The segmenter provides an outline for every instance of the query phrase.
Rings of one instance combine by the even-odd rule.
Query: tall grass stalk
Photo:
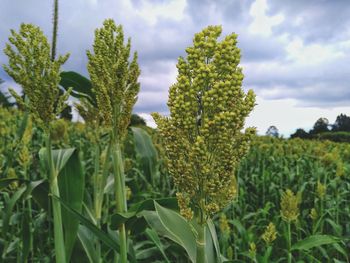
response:
[[[114,180],[114,184],[116,203],[117,213],[125,213],[127,210],[126,198],[125,181],[124,167],[122,157],[121,149],[121,145],[118,140],[114,140],[115,137],[113,133],[111,142],[112,144],[112,158],[113,166]],[[127,236],[125,227],[124,223],[119,226],[120,253],[121,263],[127,263]]]
[[[94,187],[94,211],[96,223],[96,227],[100,228],[101,220],[101,216],[103,191],[102,186],[100,170],[100,149],[99,145],[95,142],[94,153],[95,153],[94,160],[94,173],[93,177]],[[97,257],[100,261],[101,255],[101,247],[100,242],[98,239],[96,242],[96,251]]]
[[[62,219],[60,202],[57,199],[51,198],[52,202],[52,206],[54,223],[54,241],[56,260],[57,263],[65,263],[66,261],[65,249],[63,233]],[[58,172],[55,167],[54,164],[52,152],[52,144],[51,137],[50,133],[46,135],[46,147],[47,157],[49,172],[49,177],[50,191],[51,195],[55,196],[60,197],[58,182]]]
[[[288,259],[288,263],[291,263],[292,261],[291,246],[291,223],[289,222],[287,222],[287,249],[288,253],[287,257]]]
[[[54,0],[54,4],[53,21],[52,43],[51,56],[51,60],[54,61],[56,56],[57,37],[58,29],[58,0]]]
[[[197,231],[196,246],[196,250],[197,254],[196,259],[196,263],[207,263],[205,247],[206,243],[206,229],[205,225],[201,224],[198,228]]]

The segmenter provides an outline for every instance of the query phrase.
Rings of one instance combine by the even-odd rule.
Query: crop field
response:
[[[290,240],[293,262],[348,262],[349,252],[349,241],[343,238],[350,235],[350,183],[348,174],[350,153],[350,146],[345,143],[306,141],[297,139],[287,140],[264,137],[255,137],[249,152],[238,169],[237,177],[239,192],[236,199],[213,218],[221,255],[231,262],[285,262],[288,249],[288,223],[283,220],[281,201],[284,192],[289,189],[295,194],[296,210],[296,219],[290,223]],[[71,262],[100,262],[112,262],[118,242],[115,230],[119,222],[125,221],[132,241],[129,252],[137,262],[191,262],[190,257],[175,237],[161,229],[159,225],[153,224],[151,219],[146,220],[140,215],[157,213],[152,203],[144,200],[155,200],[164,206],[178,212],[177,202],[174,198],[175,188],[165,166],[164,151],[158,143],[157,132],[145,126],[130,127],[126,141],[125,168],[128,203],[133,212],[125,217],[115,217],[115,207],[113,185],[113,177],[109,175],[103,190],[105,198],[102,208],[102,217],[99,223],[103,232],[95,232],[89,228],[96,220],[94,212],[94,192],[95,184],[93,172],[95,168],[96,150],[91,141],[93,131],[81,123],[72,123],[62,120],[55,125],[55,140],[53,144],[55,148],[76,147],[71,157],[80,159],[80,169],[86,174],[83,182],[73,178],[70,187],[77,192],[83,186],[82,203],[77,205],[75,200],[61,194],[66,204],[80,208],[81,214],[90,224],[84,221],[80,221],[72,250]],[[3,262],[15,262],[24,256],[25,250],[29,262],[50,262],[54,260],[54,242],[52,220],[49,208],[45,168],[39,155],[43,135],[38,129],[28,130],[32,127],[24,115],[15,110],[1,109],[1,215],[1,246]],[[80,219],[73,214],[63,213],[63,224]],[[69,175],[71,169],[75,169],[69,161],[65,166]],[[169,225],[169,231],[176,231],[177,225]],[[293,204],[288,204],[287,211],[293,211]],[[26,129],[21,130],[27,120]],[[98,255],[97,246],[101,249]],[[191,254],[191,246],[187,249]]]
[[[6,72],[22,89],[20,94],[12,89],[10,102],[0,108],[0,262],[87,262],[92,263],[113,262],[117,263],[178,262],[208,263],[251,262],[267,263],[280,262],[318,262],[347,263],[350,257],[350,144],[321,140],[286,139],[270,136],[257,136],[255,128],[245,128],[245,120],[256,105],[254,92],[242,90],[243,77],[236,34],[222,36],[222,26],[208,26],[194,36],[192,45],[186,49],[186,56],[178,58],[176,83],[170,87],[168,101],[169,115],[152,114],[157,125],[155,129],[146,126],[144,120],[132,112],[140,89],[138,55],[131,52],[131,40],[124,37],[123,28],[108,18],[95,32],[93,45],[87,52],[88,77],[60,69],[70,55],[56,55],[55,44],[50,44],[40,27],[30,24],[21,24],[19,30],[12,30],[4,51],[9,61],[3,66]],[[67,113],[67,101],[75,109],[81,121],[71,121]]]

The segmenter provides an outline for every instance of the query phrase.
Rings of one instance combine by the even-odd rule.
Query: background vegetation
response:
[[[287,140],[269,137],[256,137],[250,151],[237,172],[239,191],[237,199],[214,218],[222,255],[233,262],[285,262],[288,246],[286,242],[287,226],[281,215],[281,196],[286,189],[290,189],[298,196],[299,212],[297,219],[291,223],[291,251],[294,262],[348,262],[350,244],[348,239],[350,232],[350,187],[349,170],[350,146],[345,143],[336,143],[328,141],[307,141],[299,139]],[[125,146],[125,169],[127,181],[129,210],[129,218],[122,218],[114,216],[113,190],[111,184],[113,175],[110,175],[104,191],[107,201],[103,204],[103,210],[110,215],[102,219],[101,228],[106,235],[95,234],[85,221],[80,221],[78,232],[73,248],[71,262],[98,262],[94,241],[101,239],[105,241],[101,243],[102,262],[111,262],[113,255],[113,246],[107,242],[117,242],[113,235],[119,220],[124,221],[133,240],[128,250],[138,262],[191,262],[184,248],[159,229],[155,228],[151,219],[155,208],[152,204],[144,201],[154,197],[163,205],[176,211],[178,207],[174,197],[175,189],[164,165],[164,149],[160,146],[157,131],[145,126],[139,117],[133,116],[137,126],[130,126]],[[0,110],[1,124],[0,160],[1,176],[0,186],[1,224],[0,250],[2,262],[19,262],[27,252],[29,262],[52,262],[54,258],[53,243],[53,227],[47,200],[47,188],[45,180],[45,168],[38,153],[43,144],[43,133],[35,127],[30,140],[26,140],[27,132],[19,132],[19,127],[23,127],[24,115],[15,108],[2,108]],[[84,172],[86,175],[82,215],[93,224],[92,209],[94,155],[90,139],[94,131],[82,123],[72,123],[62,119],[56,123],[54,147],[75,147]],[[269,223],[275,224],[276,238],[267,239],[262,237]],[[26,213],[28,200],[32,203],[30,216]],[[22,168],[26,155],[29,160],[25,169]],[[23,147],[23,141],[27,145],[28,153]],[[134,216],[133,211],[138,211],[138,217]]]

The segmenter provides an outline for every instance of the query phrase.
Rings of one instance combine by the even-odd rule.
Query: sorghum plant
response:
[[[271,245],[273,241],[277,238],[277,233],[276,228],[274,224],[275,223],[270,222],[268,226],[266,227],[265,231],[262,236],[262,238],[268,246]]]
[[[280,204],[281,206],[281,214],[282,218],[287,224],[287,239],[288,263],[292,263],[291,244],[291,222],[296,221],[299,215],[299,207],[300,199],[297,194],[296,196],[290,189],[287,189],[282,195]]]
[[[29,110],[37,124],[47,132],[50,128],[50,123],[55,120],[57,115],[62,111],[65,106],[65,102],[70,94],[68,92],[60,97],[58,85],[60,80],[60,67],[67,60],[69,55],[61,56],[56,60],[51,61],[50,56],[50,45],[46,37],[40,29],[40,28],[30,24],[21,24],[19,34],[12,29],[9,41],[4,50],[9,59],[9,65],[4,65],[4,70],[23,88],[24,94],[30,99],[25,106],[23,99],[12,89],[11,93],[16,99],[18,104],[23,105]]]
[[[237,45],[237,34],[230,34],[221,41],[217,41],[222,31],[221,26],[209,26],[201,32],[196,34],[193,41],[193,46],[186,49],[187,58],[180,57],[177,65],[178,71],[177,82],[170,88],[168,105],[170,112],[170,117],[163,117],[158,114],[153,114],[165,146],[169,169],[178,191],[177,196],[182,215],[189,220],[194,216],[199,226],[197,236],[197,262],[206,262],[205,255],[205,228],[207,220],[215,213],[228,204],[237,194],[237,186],[235,176],[235,171],[240,160],[247,152],[250,139],[255,130],[249,127],[243,134],[244,121],[255,105],[255,95],[251,89],[246,95],[242,88],[243,77],[242,70],[238,65],[240,61],[240,51]]]
[[[68,58],[68,54],[64,56],[59,56],[58,60],[51,60],[50,46],[46,37],[40,29],[40,28],[30,24],[21,24],[20,29],[18,33],[12,30],[9,38],[9,42],[6,46],[4,51],[9,59],[9,64],[4,66],[5,71],[19,84],[22,86],[25,96],[28,98],[26,102],[12,89],[11,93],[16,99],[18,104],[29,111],[33,117],[34,121],[45,131],[46,136],[46,150],[49,172],[50,191],[52,195],[60,196],[57,178],[58,172],[53,163],[51,140],[51,123],[55,120],[57,115],[65,108],[65,102],[70,94],[68,92],[61,96],[59,95],[60,67]],[[54,231],[56,258],[56,262],[66,262],[65,250],[62,225],[61,208],[58,200],[52,198],[52,203],[54,222]]]
[[[140,86],[138,80],[140,73],[137,61],[137,55],[135,51],[132,61],[129,61],[131,44],[130,38],[125,46],[124,43],[124,34],[121,26],[116,26],[113,20],[109,19],[103,22],[103,27],[95,31],[95,37],[92,52],[87,51],[88,61],[88,69],[96,98],[99,116],[102,120],[102,125],[109,130],[109,147],[111,154],[113,166],[114,176],[115,195],[117,207],[117,212],[127,212],[126,196],[125,179],[121,147],[123,141],[126,134],[128,125],[130,121],[132,109],[136,101]],[[127,240],[125,226],[123,223],[119,229],[121,253],[121,262],[127,262]]]

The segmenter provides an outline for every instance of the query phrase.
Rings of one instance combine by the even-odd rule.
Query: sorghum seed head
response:
[[[297,194],[296,196],[290,189],[288,189],[282,194],[280,206],[281,204],[281,215],[283,220],[287,222],[295,221],[299,215],[299,209],[300,197],[299,199]]]
[[[61,65],[65,63],[69,55],[59,56],[57,60],[51,61],[50,45],[46,37],[39,27],[29,24],[21,24],[20,29],[18,33],[11,29],[11,34],[4,50],[9,59],[8,65],[4,65],[4,70],[22,87],[25,94],[29,99],[29,103],[26,105],[20,96],[13,90],[9,91],[16,99],[19,105],[23,107],[28,107],[33,116],[35,121],[45,130],[49,130],[51,121],[56,120],[56,115],[60,113],[66,106],[65,102],[69,95],[70,91],[60,96],[59,92],[60,72]]]
[[[318,218],[318,214],[316,209],[314,208],[312,208],[310,212],[310,218],[312,218],[312,220],[316,220]]]
[[[316,193],[317,191],[317,196],[322,200],[324,199],[326,192],[326,186],[319,181],[317,183]]]
[[[240,51],[237,46],[237,35],[233,34],[227,36],[220,42],[218,38],[222,31],[221,26],[210,26],[194,36],[193,46],[186,48],[187,58],[180,57],[177,64],[178,74],[176,83],[170,87],[168,105],[170,112],[170,117],[164,117],[156,113],[152,115],[157,124],[165,149],[168,167],[180,194],[178,200],[183,213],[185,213],[190,217],[190,211],[195,211],[199,207],[203,213],[209,216],[217,212],[235,198],[237,194],[237,185],[235,177],[235,172],[240,160],[248,150],[250,141],[255,132],[255,128],[248,128],[243,134],[244,121],[255,105],[255,94],[250,90],[245,94],[242,89],[242,82],[243,76],[242,69],[238,66],[240,59]]]
[[[277,235],[277,233],[275,225],[274,225],[271,221],[267,227],[266,227],[265,231],[262,236],[262,239],[267,243],[265,244],[269,245],[276,239]]]
[[[95,37],[92,51],[87,51],[88,61],[88,68],[94,92],[96,97],[99,115],[105,125],[114,129],[118,130],[118,134],[122,139],[125,135],[130,121],[132,109],[136,101],[140,86],[138,82],[138,78],[140,74],[140,70],[137,61],[137,53],[135,52],[131,61],[129,61],[131,42],[130,38],[124,45],[124,35],[122,27],[116,25],[112,19],[108,19],[103,22],[103,27],[95,30]]]

